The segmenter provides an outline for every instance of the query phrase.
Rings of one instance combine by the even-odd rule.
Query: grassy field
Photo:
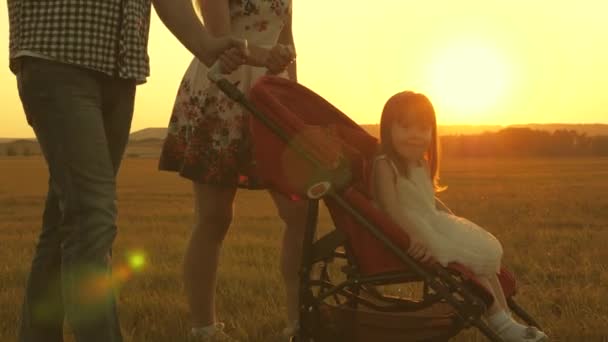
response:
[[[498,160],[445,160],[443,182],[450,188],[441,196],[455,212],[484,226],[502,241],[505,251],[505,263],[517,274],[520,291],[517,299],[543,324],[553,341],[608,341],[608,159]],[[181,280],[181,262],[191,223],[192,209],[190,184],[171,174],[157,172],[155,159],[126,159],[119,178],[119,233],[115,247],[115,268],[121,268],[130,253],[140,251],[145,255],[145,267],[121,287],[119,301],[122,327],[126,341],[181,341],[189,325]],[[220,270],[218,311],[220,319],[226,322],[231,333],[242,341],[272,341],[285,324],[283,290],[278,269],[278,250],[282,227],[266,192],[243,192],[237,196],[235,221],[225,243]],[[0,341],[15,341],[22,296],[33,248],[39,231],[39,222],[48,176],[43,162],[40,158],[9,159],[0,159]],[[484,340],[476,332],[466,331],[456,341]],[[322,211],[320,225],[330,225],[327,213]]]

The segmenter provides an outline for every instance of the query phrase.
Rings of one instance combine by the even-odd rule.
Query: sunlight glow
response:
[[[504,99],[512,82],[511,77],[511,71],[505,57],[497,49],[493,49],[491,45],[487,44],[468,42],[456,42],[439,51],[435,58],[428,63],[429,91],[434,103],[446,114],[449,121],[471,122],[476,121],[487,121],[489,115],[494,112]]]

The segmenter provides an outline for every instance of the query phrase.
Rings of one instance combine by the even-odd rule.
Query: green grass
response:
[[[442,182],[450,188],[440,196],[457,214],[473,220],[497,236],[505,247],[505,264],[516,273],[519,284],[518,300],[538,319],[555,341],[608,341],[608,210],[608,159],[472,159],[444,161]],[[119,177],[119,233],[115,246],[115,268],[125,265],[132,251],[144,251],[145,268],[124,284],[119,293],[120,320],[126,341],[181,341],[190,325],[181,280],[181,261],[192,221],[191,185],[175,175],[156,171],[156,161],[152,159],[126,159]],[[237,196],[235,221],[229,232],[222,255],[218,288],[218,313],[233,335],[243,341],[272,341],[285,324],[283,289],[278,266],[279,243],[283,229],[267,192],[240,191]],[[44,162],[38,158],[0,158],[0,334],[0,341],[15,341],[24,285],[39,227],[47,180]],[[482,337],[474,331],[465,331],[455,341],[483,341]],[[331,222],[323,209],[319,225],[327,227]]]

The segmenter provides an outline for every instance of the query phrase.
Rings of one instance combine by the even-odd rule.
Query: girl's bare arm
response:
[[[440,198],[435,197],[436,203],[436,207],[437,209],[453,215],[455,215],[454,214],[451,209],[448,208],[446,204],[439,199]]]
[[[384,159],[380,159],[375,162],[372,175],[373,183],[373,195],[375,200],[382,210],[386,212],[393,221],[401,226],[409,233],[414,233],[415,229],[414,222],[408,218],[403,209],[399,204],[396,188],[395,189],[396,176],[394,171],[388,160]]]

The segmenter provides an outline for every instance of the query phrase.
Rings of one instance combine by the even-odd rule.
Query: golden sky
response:
[[[608,11],[608,0],[418,0],[294,0],[294,26],[300,82],[314,90],[360,123],[377,123],[384,103],[389,96],[399,91],[408,89],[427,93],[436,106],[439,122],[445,124],[581,123],[608,122],[608,33],[605,16]],[[149,50],[152,62],[152,74],[147,84],[138,88],[133,130],[166,126],[179,82],[191,58],[160,22],[154,13]],[[8,69],[8,20],[5,0],[0,5],[0,137],[29,137],[33,135],[26,123],[16,90],[15,78]]]

